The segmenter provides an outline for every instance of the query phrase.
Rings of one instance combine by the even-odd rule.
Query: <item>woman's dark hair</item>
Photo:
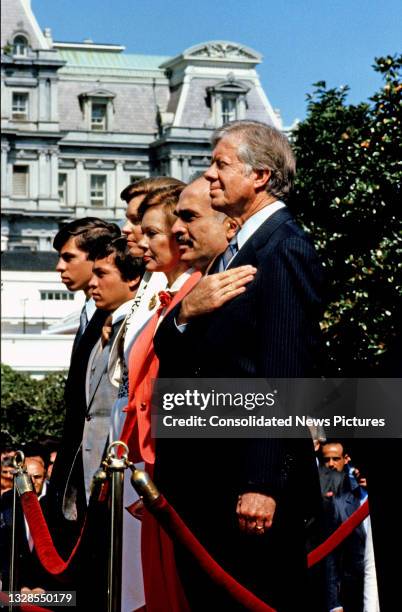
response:
[[[146,196],[156,190],[168,190],[173,187],[184,184],[181,181],[172,177],[158,176],[156,177],[145,178],[134,182],[129,185],[121,192],[120,196],[122,200],[126,201],[127,205],[133,197],[141,196]]]
[[[172,226],[176,220],[175,214],[173,214],[178,202],[181,193],[184,189],[187,186],[183,183],[167,189],[156,190],[146,196],[138,208],[138,215],[141,219],[149,208],[156,206],[161,206],[166,214],[170,224]]]

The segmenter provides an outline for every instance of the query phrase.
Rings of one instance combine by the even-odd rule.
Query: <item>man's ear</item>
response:
[[[239,224],[233,219],[229,217],[226,217],[224,221],[224,225],[228,242],[233,238],[239,229]]]
[[[351,461],[351,457],[346,453],[345,452],[344,458],[345,464],[347,464]]]
[[[141,276],[137,276],[136,278],[130,280],[128,284],[130,291],[134,291],[139,288],[138,287],[141,281]]]
[[[261,169],[253,170],[254,174],[254,186],[256,191],[263,189],[265,189],[266,184],[267,184],[271,177],[271,171],[267,168],[263,169]]]

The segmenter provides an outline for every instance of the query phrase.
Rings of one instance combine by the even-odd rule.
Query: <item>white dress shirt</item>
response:
[[[285,207],[285,205],[282,201],[278,200],[261,209],[246,220],[241,228],[236,235],[237,236],[238,250],[242,248],[246,242],[258,229],[269,217],[279,210]],[[236,256],[237,252],[228,263],[228,267]]]

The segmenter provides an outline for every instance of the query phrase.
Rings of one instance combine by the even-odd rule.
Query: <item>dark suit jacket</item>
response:
[[[311,441],[270,439],[250,440],[175,440],[157,440],[155,478],[161,490],[190,524],[195,532],[223,564],[248,585],[264,596],[268,588],[267,600],[272,606],[279,602],[274,592],[280,567],[288,577],[293,574],[291,566],[305,563],[302,539],[303,519],[311,515],[312,507],[319,502],[319,487]],[[244,293],[214,312],[191,321],[182,335],[173,323],[179,308],[174,309],[163,321],[153,341],[160,361],[160,378],[243,378],[307,377],[315,375],[319,338],[319,321],[323,278],[322,269],[310,240],[294,221],[287,209],[281,209],[268,218],[243,246],[229,267],[251,264],[257,268],[257,274]],[[273,530],[257,543],[238,535],[234,512],[238,495],[247,491],[258,491],[272,496],[279,502]],[[261,570],[259,550],[271,539],[271,567],[268,557]],[[302,599],[300,579],[293,589]],[[296,603],[289,600],[289,605],[279,609],[292,609]],[[173,467],[178,469],[179,478],[172,478]],[[288,556],[287,545],[290,541],[293,553]],[[272,582],[266,579],[269,573],[273,578]]]
[[[75,350],[72,355],[65,390],[66,412],[62,438],[54,466],[47,494],[50,512],[53,525],[59,526],[62,520],[62,500],[69,474],[82,439],[83,428],[87,409],[86,403],[85,386],[87,365],[90,354],[101,333],[102,328],[109,313],[101,310],[97,309],[89,323]],[[85,494],[83,486],[82,465],[76,462],[78,472],[76,481],[82,483],[82,490],[78,491],[78,503],[81,511],[85,506]]]
[[[328,558],[328,581],[329,609],[339,606],[343,606],[345,612],[363,612],[364,566],[364,558],[366,538],[366,533],[362,523],[352,533]],[[357,486],[352,490],[334,497],[330,510],[330,531],[332,532],[351,516],[360,506],[360,487]]]

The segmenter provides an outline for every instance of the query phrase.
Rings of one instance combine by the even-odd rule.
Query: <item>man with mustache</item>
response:
[[[237,222],[223,214],[212,209],[208,181],[202,176],[193,181],[189,186],[185,188],[180,196],[175,212],[178,218],[172,229],[180,246],[181,260],[204,273],[216,256],[222,253],[226,250],[228,243],[234,236],[238,229]]]
[[[160,363],[160,378],[264,378],[311,377],[316,370],[322,285],[322,269],[309,239],[297,225],[283,202],[290,190],[295,170],[294,158],[288,140],[272,127],[253,121],[240,121],[226,125],[214,134],[212,162],[204,177],[209,181],[212,207],[236,220],[241,228],[226,251],[213,265],[209,273],[163,321],[154,339],[155,347]],[[217,561],[240,582],[280,612],[293,612],[298,609],[315,609],[306,591],[307,584],[304,521],[310,519],[320,501],[318,480],[312,443],[309,439],[288,440],[273,437],[259,439],[157,440],[155,478],[157,485]],[[212,600],[218,609],[241,610],[229,596],[206,579],[185,552],[177,548],[176,560],[191,610],[205,610]],[[246,265],[257,271],[252,281],[243,287],[235,277],[227,286],[227,275]],[[177,466],[179,477],[172,478],[171,465]],[[205,482],[205,474],[211,471],[214,477]]]

